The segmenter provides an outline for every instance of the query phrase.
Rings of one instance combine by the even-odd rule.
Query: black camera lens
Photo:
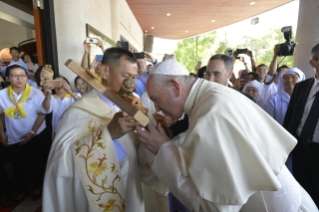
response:
[[[93,39],[90,39],[90,42],[93,42]]]
[[[289,44],[282,44],[281,49],[280,47],[280,52],[284,54],[288,53],[291,49],[291,45]]]

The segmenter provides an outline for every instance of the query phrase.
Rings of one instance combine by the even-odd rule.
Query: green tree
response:
[[[183,64],[189,72],[194,72],[194,69],[198,61],[201,61],[206,62],[211,54],[212,54],[211,50],[214,44],[216,37],[216,32],[212,32],[210,33],[209,33],[190,38],[182,40],[178,42],[178,46],[174,53],[175,55],[175,59],[179,62]]]

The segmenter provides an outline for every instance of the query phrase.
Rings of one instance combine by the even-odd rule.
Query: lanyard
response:
[[[18,105],[21,99],[21,97],[19,101],[15,101],[17,100],[15,98],[12,92],[12,97],[14,101],[14,103],[16,107],[17,110],[18,106]]]

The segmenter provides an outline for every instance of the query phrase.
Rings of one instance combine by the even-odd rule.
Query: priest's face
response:
[[[218,60],[213,60],[208,63],[206,71],[204,74],[204,79],[208,80],[209,81],[215,82],[225,86],[229,85],[228,84],[228,80],[231,76],[232,74],[232,70],[227,71],[225,64],[223,60],[222,60],[216,59]]]
[[[136,82],[137,74],[137,64],[129,61],[124,58],[121,58],[121,63],[120,61],[119,65],[108,66],[104,64],[102,65],[101,70],[101,75],[103,80],[103,84],[105,84],[109,87],[118,91],[121,87],[124,80],[124,79],[129,78],[133,78]]]
[[[147,93],[149,97],[153,102],[156,109],[156,111],[162,111],[166,116],[170,116],[173,120],[177,120],[178,119],[183,115],[183,111],[184,103],[182,98],[181,97],[181,87],[173,82],[168,82],[167,86],[159,83],[156,83],[153,75],[150,75],[147,82],[146,87]]]

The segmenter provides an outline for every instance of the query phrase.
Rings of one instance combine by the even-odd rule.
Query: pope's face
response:
[[[219,59],[217,60],[213,60],[208,63],[206,71],[204,74],[204,79],[221,84],[227,86],[228,82],[228,80],[231,76],[232,75],[232,71],[227,71],[224,61]]]
[[[170,85],[161,85],[157,83],[154,83],[154,79],[152,75],[150,75],[147,82],[146,89],[149,97],[153,102],[156,109],[156,111],[162,111],[166,116],[170,116],[171,118],[176,120],[180,118],[182,116],[183,112],[183,105],[180,100],[179,95],[176,94],[176,88],[173,86],[169,84]]]

